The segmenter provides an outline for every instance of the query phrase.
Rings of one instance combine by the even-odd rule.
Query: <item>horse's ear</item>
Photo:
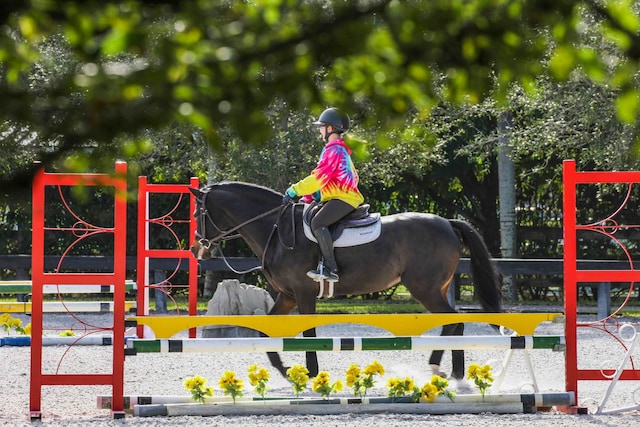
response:
[[[189,189],[194,196],[199,199],[202,197],[203,193],[198,189],[191,187],[189,187]]]

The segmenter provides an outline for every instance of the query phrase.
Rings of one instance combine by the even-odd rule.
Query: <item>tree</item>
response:
[[[635,121],[639,104],[635,76],[640,56],[637,15],[629,2],[585,0],[462,1],[458,0],[415,1],[371,0],[355,2],[317,0],[225,1],[204,0],[196,2],[165,0],[86,1],[68,0],[57,2],[6,0],[0,4],[0,98],[7,100],[0,107],[8,131],[0,135],[3,153],[11,153],[28,143],[31,152],[26,162],[16,163],[2,179],[3,190],[28,187],[33,170],[30,160],[39,159],[46,165],[86,170],[145,149],[143,130],[164,128],[171,122],[187,122],[199,128],[211,145],[220,146],[220,129],[231,128],[245,143],[256,144],[266,139],[270,131],[265,111],[277,96],[293,110],[319,110],[329,104],[339,104],[353,111],[373,109],[365,124],[391,128],[411,112],[425,118],[438,99],[480,101],[492,93],[506,94],[514,81],[531,88],[539,74],[547,73],[562,79],[581,66],[590,78],[613,83],[618,89],[618,110],[621,117]],[[622,62],[610,63],[590,48],[573,44],[582,29],[585,10],[597,17],[597,28],[623,56]],[[20,138],[16,128],[31,135],[27,140]]]
[[[309,113],[291,111],[288,105],[275,101],[268,111],[269,125],[274,131],[271,139],[267,142],[258,146],[254,146],[244,143],[237,134],[228,130],[221,144],[221,149],[214,153],[217,167],[208,178],[213,181],[236,180],[261,184],[282,192],[291,184],[306,176],[316,166],[320,152],[324,144],[319,134],[311,124],[314,119]]]
[[[499,197],[500,233],[501,241],[501,256],[504,258],[515,258],[518,256],[517,249],[517,238],[516,231],[517,227],[516,212],[515,169],[509,135],[512,128],[511,112],[505,111],[499,116],[497,124],[498,142],[498,151]],[[517,287],[513,281],[513,276],[506,276],[503,278],[504,288],[503,293],[508,301],[518,301]]]

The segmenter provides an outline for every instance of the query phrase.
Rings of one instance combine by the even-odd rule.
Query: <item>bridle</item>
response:
[[[278,225],[279,219],[287,206],[283,205],[279,205],[269,210],[247,220],[227,230],[224,230],[217,226],[206,207],[206,198],[209,192],[205,192],[201,200],[199,201],[200,205],[197,217],[198,225],[196,232],[196,239],[201,247],[199,255],[205,250],[209,250],[213,247],[217,246],[222,259],[230,270],[237,274],[243,274],[262,269],[264,265],[264,261],[268,246]],[[255,267],[246,271],[237,271],[229,264],[220,247],[222,242],[242,237],[237,231],[243,227],[249,224],[272,214],[280,210],[280,214],[275,222],[264,249],[260,267]],[[205,232],[207,223],[211,224],[219,234],[209,240],[199,232]],[[295,224],[295,222],[292,209],[292,223]],[[295,227],[293,230],[294,242],[295,240]],[[284,246],[288,249],[293,249],[293,246],[290,247]]]

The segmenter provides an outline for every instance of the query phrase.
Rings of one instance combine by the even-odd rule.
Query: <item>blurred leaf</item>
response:
[[[11,100],[0,105],[3,120],[18,128],[28,128],[35,137],[25,140],[10,132],[1,139],[8,152],[28,148],[30,160],[13,166],[4,183],[28,183],[32,158],[41,159],[48,167],[65,163],[67,156],[78,156],[87,160],[69,164],[100,166],[134,152],[126,142],[148,132],[184,123],[199,127],[211,146],[221,146],[220,131],[227,128],[245,144],[262,146],[271,142],[276,132],[267,116],[276,98],[294,112],[315,111],[334,104],[348,111],[367,111],[359,123],[362,128],[395,133],[394,127],[419,116],[424,120],[440,102],[480,104],[491,97],[505,105],[514,85],[533,93],[537,79],[549,75],[565,80],[582,71],[592,80],[618,87],[637,87],[638,17],[635,2],[550,1],[434,0],[430,2],[374,0],[356,3],[339,0],[263,0],[251,2],[200,0],[195,2],[157,1],[68,1],[3,2],[0,8],[0,97]],[[375,137],[366,139],[387,144],[395,138]],[[632,103],[624,98],[625,110]]]
[[[633,123],[637,120],[638,116],[638,110],[640,103],[640,95],[637,90],[627,90],[619,95],[616,102],[617,116],[624,122],[629,123]]]
[[[563,45],[556,48],[552,56],[550,63],[550,69],[553,76],[560,80],[565,80],[568,78],[569,74],[574,68],[576,64],[576,59],[574,50],[571,46]]]

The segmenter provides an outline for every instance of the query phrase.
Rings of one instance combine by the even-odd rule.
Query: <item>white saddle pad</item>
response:
[[[379,220],[369,226],[353,228],[346,228],[338,239],[334,243],[334,247],[348,247],[360,245],[372,242],[380,236],[381,230],[381,221]],[[309,225],[303,221],[303,225],[305,236],[310,240],[317,243],[317,240],[313,234]],[[305,205],[304,210],[308,209],[309,205]]]

